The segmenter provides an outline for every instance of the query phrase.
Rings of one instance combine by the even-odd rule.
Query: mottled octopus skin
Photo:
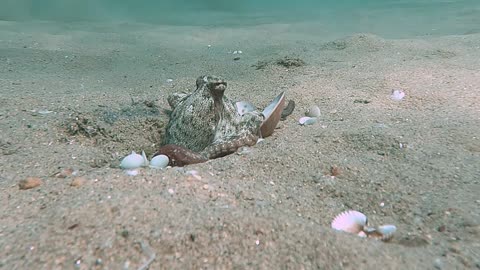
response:
[[[242,146],[251,146],[255,144],[259,136],[259,129],[264,117],[259,112],[251,112],[241,115],[237,112],[236,105],[223,94],[227,83],[218,77],[208,76],[200,76],[196,82],[197,88],[191,94],[181,93],[169,96],[168,101],[173,110],[166,131],[165,145],[169,145],[166,152],[156,154],[166,154],[170,159],[174,158],[178,164],[188,165],[227,155],[234,152]]]

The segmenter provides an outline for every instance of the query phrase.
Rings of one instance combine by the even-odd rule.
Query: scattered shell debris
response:
[[[365,237],[372,238],[383,241],[388,241],[392,239],[394,234],[397,229],[395,225],[383,225],[375,227],[369,227],[367,224],[367,217],[363,213],[356,211],[352,210],[348,210],[337,215],[331,223],[331,227],[336,230],[356,234],[361,237]]]
[[[404,91],[400,90],[392,90],[391,96],[390,96],[392,100],[398,101],[402,100],[405,96],[406,95]]]

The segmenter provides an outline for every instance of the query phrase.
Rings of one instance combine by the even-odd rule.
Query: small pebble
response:
[[[77,187],[79,187],[83,185],[86,181],[87,180],[83,177],[78,177],[74,178],[70,184],[70,186]]]
[[[443,263],[441,259],[440,258],[436,258],[434,261],[434,265],[435,269],[443,269]]]
[[[40,186],[42,183],[41,179],[37,177],[28,177],[25,179],[20,181],[19,183],[19,187],[22,191],[23,190],[34,188]]]
[[[206,190],[210,189],[209,188],[209,186],[210,185],[207,184],[203,185],[203,189]]]
[[[168,191],[168,193],[173,195],[175,192],[172,188],[169,188]]]

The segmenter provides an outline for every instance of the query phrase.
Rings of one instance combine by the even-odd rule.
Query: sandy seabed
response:
[[[404,39],[386,39],[369,33],[335,37],[310,35],[306,25],[274,24],[258,26],[222,28],[127,24],[72,24],[0,22],[0,269],[136,269],[149,262],[152,269],[480,269],[480,34]],[[163,170],[142,169],[137,176],[128,176],[118,168],[119,160],[133,150],[152,155],[161,143],[168,117],[163,111],[168,108],[166,98],[170,93],[193,89],[196,77],[205,74],[222,75],[228,82],[227,95],[234,100],[247,100],[262,108],[281,91],[297,104],[294,113],[281,123],[274,135],[246,151],[201,164]],[[389,243],[333,231],[329,224],[338,213],[353,208],[366,214],[371,225],[394,224],[399,230]],[[298,120],[310,106],[317,104],[323,112],[314,126],[299,126]],[[19,188],[19,183],[28,177],[40,177],[41,185],[25,190]],[[276,63],[285,57],[304,60],[305,65],[286,67]],[[404,100],[394,101],[389,97],[393,88],[406,92]],[[331,176],[331,167],[338,168],[335,178]]]

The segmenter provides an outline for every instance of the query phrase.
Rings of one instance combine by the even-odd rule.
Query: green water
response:
[[[239,0],[235,1],[223,0],[143,0],[0,0],[0,20],[43,20],[65,22],[85,21],[106,22],[130,22],[175,25],[198,26],[239,26],[278,23],[302,23],[317,22],[324,30],[350,32],[369,32],[389,36],[462,34],[480,32],[480,0],[377,0],[373,1],[349,0],[297,0],[291,1],[269,0]]]

